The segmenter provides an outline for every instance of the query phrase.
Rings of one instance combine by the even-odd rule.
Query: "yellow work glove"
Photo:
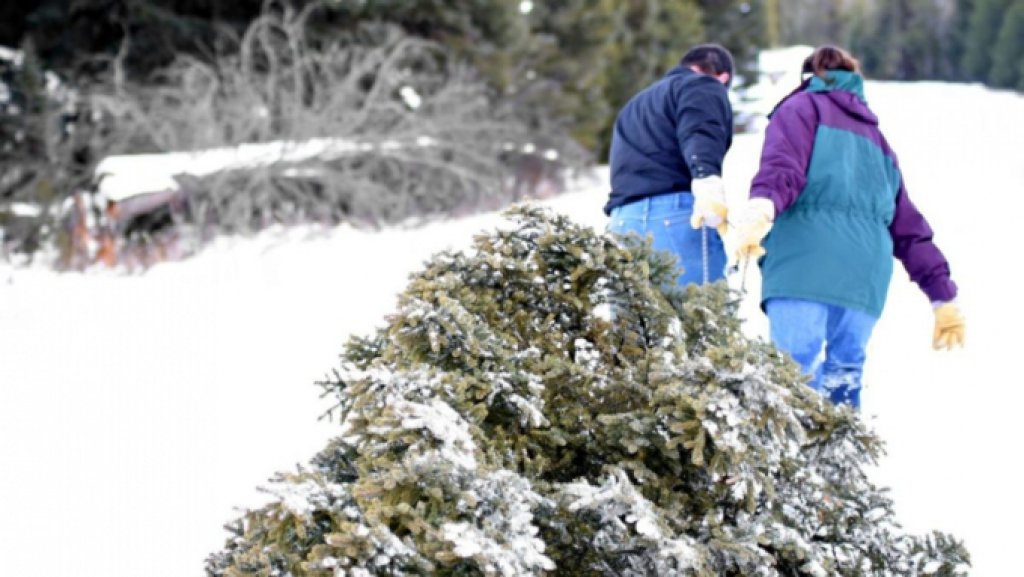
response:
[[[965,320],[957,305],[951,301],[947,302],[934,303],[935,323],[933,337],[933,349],[938,350],[944,349],[951,350],[956,345],[963,346],[965,338]]]
[[[717,229],[720,235],[725,235],[727,228],[726,222],[728,213],[726,201],[724,183],[719,175],[694,179],[691,183],[691,191],[694,197],[693,212],[691,218],[691,225],[695,230],[704,227],[712,227]]]
[[[736,255],[738,261],[750,258],[759,258],[765,254],[765,249],[761,246],[761,242],[771,229],[774,217],[774,205],[771,200],[764,198],[750,198],[740,212],[739,217],[734,220],[734,225],[737,242]]]

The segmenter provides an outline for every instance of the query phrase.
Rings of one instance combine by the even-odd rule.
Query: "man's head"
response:
[[[731,53],[721,45],[715,44],[703,44],[692,47],[681,59],[680,64],[693,70],[716,78],[723,84],[728,87],[731,83],[734,72],[734,65]]]

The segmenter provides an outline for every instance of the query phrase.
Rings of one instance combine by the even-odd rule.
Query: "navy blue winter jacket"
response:
[[[603,210],[608,215],[613,208],[645,197],[672,192],[689,191],[691,179],[720,174],[723,159],[732,142],[733,120],[726,87],[714,77],[694,72],[687,67],[677,66],[660,79],[637,94],[622,108],[615,122],[610,152],[611,195]]]

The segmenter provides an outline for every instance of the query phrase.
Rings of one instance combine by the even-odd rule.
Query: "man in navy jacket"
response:
[[[679,284],[711,282],[724,278],[726,257],[721,235],[725,233],[726,202],[721,170],[724,157],[732,141],[732,112],[727,91],[733,75],[733,58],[726,49],[716,44],[705,44],[691,48],[675,68],[633,97],[621,110],[615,123],[610,152],[611,192],[603,211],[610,216],[609,231],[618,234],[651,235],[654,248],[675,253],[683,270],[678,280]],[[702,226],[714,229],[702,232]]]

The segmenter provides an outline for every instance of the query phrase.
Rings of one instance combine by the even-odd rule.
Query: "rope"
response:
[[[708,284],[710,276],[709,269],[708,226],[701,226],[702,269],[703,284]],[[743,258],[742,268],[738,262],[730,267],[728,272],[732,273],[741,268],[741,278],[739,291],[741,295],[746,295],[746,287],[747,271],[750,259],[749,255]]]
[[[749,263],[749,256],[745,256],[743,260],[741,276],[741,281],[739,290],[741,295],[746,295],[746,289],[745,285],[747,276],[747,271]]]
[[[708,227],[701,225],[702,264],[703,284],[708,284],[710,276],[709,273],[709,265],[708,260],[709,260],[708,237]]]

